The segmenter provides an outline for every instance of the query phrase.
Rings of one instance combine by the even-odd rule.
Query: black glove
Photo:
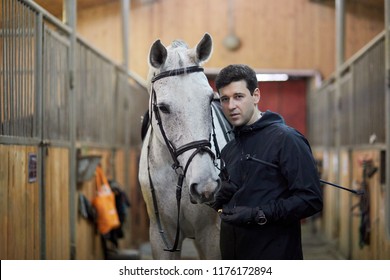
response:
[[[239,187],[235,184],[231,182],[223,181],[220,189],[217,193],[215,197],[215,201],[209,205],[213,208],[213,209],[217,211],[222,208],[223,205],[229,202],[232,197],[237,191]]]
[[[259,206],[254,208],[244,206],[240,206],[233,208],[232,209],[225,206],[224,205],[222,212],[220,216],[223,221],[231,224],[238,225],[242,225],[246,224],[255,223],[256,222],[256,218],[259,210]]]

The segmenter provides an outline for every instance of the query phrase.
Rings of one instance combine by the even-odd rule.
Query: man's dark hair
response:
[[[258,87],[258,83],[255,71],[247,65],[241,64],[232,64],[222,69],[217,76],[215,80],[215,84],[218,92],[222,88],[228,85],[233,82],[245,80],[248,89],[251,95],[253,95],[254,90]]]

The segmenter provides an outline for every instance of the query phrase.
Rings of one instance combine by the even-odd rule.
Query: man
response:
[[[310,216],[322,210],[322,199],[319,178],[309,144],[303,135],[285,124],[283,118],[279,115],[270,111],[260,112],[258,106],[260,95],[256,74],[251,68],[245,65],[230,65],[220,71],[216,79],[216,87],[219,93],[223,111],[226,117],[234,127],[235,139],[228,143],[221,152],[222,159],[226,163],[227,175],[212,207],[220,212],[221,222],[221,236],[220,240],[222,259],[303,259],[300,220]],[[264,162],[261,163],[248,159],[248,155]]]

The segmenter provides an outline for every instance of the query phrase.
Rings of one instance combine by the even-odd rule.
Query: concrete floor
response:
[[[333,245],[328,243],[322,236],[321,232],[315,230],[314,226],[317,225],[315,221],[308,220],[307,222],[302,223],[302,238],[304,258],[306,260],[339,260],[344,258],[336,251]],[[198,259],[198,256],[194,246],[192,240],[187,239],[183,242],[182,251],[182,259]],[[150,244],[145,242],[140,248],[140,259],[152,259],[151,252]]]

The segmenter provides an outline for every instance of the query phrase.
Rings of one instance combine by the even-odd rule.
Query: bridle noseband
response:
[[[179,251],[177,248],[180,234],[180,206],[182,187],[188,168],[193,159],[197,154],[204,153],[209,154],[213,161],[215,166],[218,166],[215,162],[216,156],[211,149],[211,144],[209,140],[199,140],[191,142],[180,147],[176,148],[168,138],[163,127],[162,121],[157,103],[157,96],[154,87],[154,83],[159,80],[168,77],[205,71],[204,69],[198,66],[192,66],[184,68],[176,69],[162,72],[151,79],[152,87],[150,110],[151,113],[150,122],[152,122],[153,116],[154,113],[156,121],[165,143],[165,144],[168,149],[174,163],[172,166],[178,176],[178,180],[176,188],[176,198],[178,211],[177,218],[177,225],[175,241],[173,247],[169,246],[164,230],[162,228],[154,186],[151,177],[150,173],[149,154],[151,137],[149,137],[148,154],[148,171],[150,187],[152,195],[156,218],[156,221],[163,241],[166,247],[167,248],[163,250],[172,252]],[[180,155],[191,150],[195,150],[190,156],[184,168],[180,164],[178,158]],[[217,158],[219,158],[219,150],[218,148],[213,123],[213,132],[214,142],[217,154]]]

